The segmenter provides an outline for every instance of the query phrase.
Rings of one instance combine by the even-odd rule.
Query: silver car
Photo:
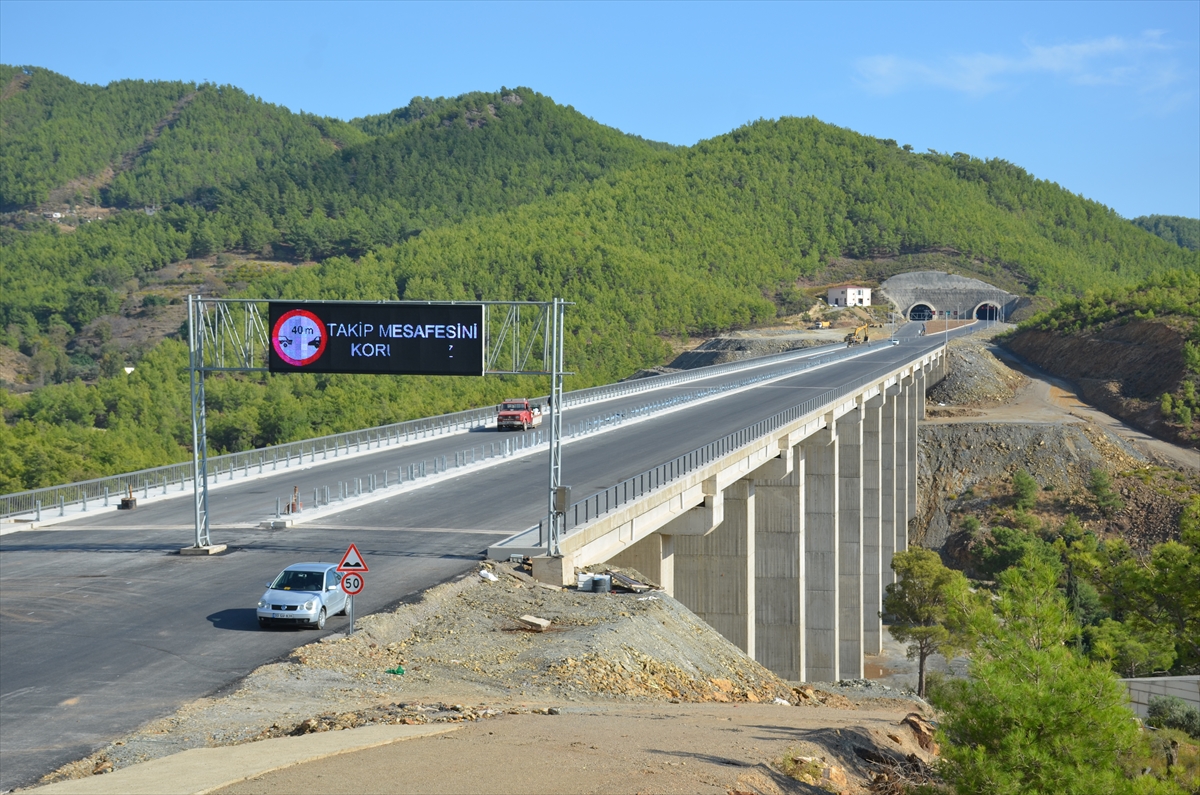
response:
[[[328,616],[345,614],[349,598],[340,586],[342,575],[336,569],[336,563],[299,563],[288,567],[281,572],[275,580],[267,584],[268,589],[258,601],[257,616],[260,629],[275,624],[287,624],[302,625],[322,629]]]

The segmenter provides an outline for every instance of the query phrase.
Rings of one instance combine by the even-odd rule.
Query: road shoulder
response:
[[[383,725],[292,737],[275,738],[243,745],[192,749],[118,770],[112,773],[56,783],[26,791],[42,795],[200,795],[299,764],[387,745],[405,740],[447,733],[462,728],[457,724],[432,725]]]

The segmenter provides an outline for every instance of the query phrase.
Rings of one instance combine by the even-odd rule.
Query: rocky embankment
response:
[[[1004,341],[1005,347],[1045,371],[1074,383],[1085,401],[1141,430],[1176,444],[1196,447],[1195,427],[1188,429],[1164,422],[1157,403],[1163,394],[1177,391],[1185,371],[1183,355],[1184,337],[1179,329],[1167,323],[1150,320],[1136,321],[1068,334],[1036,330],[1020,331]]]
[[[1008,484],[1016,469],[1026,469],[1047,493],[1056,494],[1063,508],[1087,515],[1093,513],[1084,494],[1092,469],[1127,471],[1147,466],[1146,458],[1129,445],[1099,429],[1081,423],[993,424],[980,421],[921,426],[918,454],[920,511],[909,542],[933,548],[942,546],[953,529],[954,516],[982,512],[998,500],[1004,504],[1010,492]],[[1164,526],[1151,535],[1158,537],[1170,531]],[[1176,516],[1179,512],[1173,509],[1165,518]]]
[[[1030,473],[1042,488],[1033,513],[1042,524],[1053,529],[1073,513],[1089,529],[1103,536],[1120,536],[1140,550],[1177,536],[1179,516],[1185,501],[1200,490],[1200,479],[1195,472],[1183,472],[1155,465],[1134,445],[1070,412],[1070,401],[1056,400],[1053,388],[1043,382],[1032,382],[999,359],[993,342],[973,335],[950,343],[950,371],[945,379],[931,388],[927,396],[927,421],[919,429],[918,472],[921,510],[910,528],[910,543],[942,549],[968,515],[978,518],[984,528],[1012,522],[1012,474],[1020,468]],[[1087,488],[1093,469],[1107,472],[1125,506],[1110,517],[1099,512]]]

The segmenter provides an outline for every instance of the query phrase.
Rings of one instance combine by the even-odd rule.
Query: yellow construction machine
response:
[[[844,339],[848,347],[858,344],[863,344],[868,342],[869,338],[867,333],[868,325],[864,324],[855,328],[854,330],[846,335]]]

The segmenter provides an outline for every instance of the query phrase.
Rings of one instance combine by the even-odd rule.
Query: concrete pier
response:
[[[885,389],[882,396],[883,402],[881,413],[880,446],[882,464],[880,501],[881,519],[881,588],[894,582],[894,572],[891,565],[895,544],[897,505],[896,485],[897,435],[897,415],[900,387],[896,385]]]
[[[909,402],[908,406],[909,414],[907,430],[907,460],[906,464],[907,484],[907,512],[904,528],[904,544],[902,548],[898,545],[896,549],[907,549],[909,523],[916,517],[918,512],[917,481],[918,472],[917,465],[917,434],[918,420],[924,416],[925,393],[926,378],[923,369],[917,368],[914,373],[911,386],[908,390]]]
[[[895,480],[893,493],[895,497],[895,518],[893,552],[901,552],[907,549],[907,523],[910,516],[908,481],[909,448],[912,447],[915,457],[915,428],[911,426],[911,406],[912,380],[910,375],[901,380],[901,388],[897,398],[895,418]]]
[[[862,543],[863,555],[862,588],[863,654],[876,654],[881,650],[882,626],[879,612],[882,596],[881,497],[881,429],[884,398],[881,394],[862,403],[863,422],[862,469]]]
[[[725,637],[753,658],[756,654],[755,631],[755,494],[753,482],[744,478],[728,486],[723,493],[723,520],[709,535],[676,535],[674,541],[675,595],[677,599]]]
[[[756,593],[756,660],[783,678],[796,681],[805,680],[804,649],[805,624],[804,617],[805,550],[804,545],[804,482],[805,464],[804,447],[797,445],[787,451],[792,458],[791,472],[779,480],[754,480],[756,543],[755,587]]]
[[[832,422],[826,428],[815,433],[804,441],[805,463],[805,614],[806,634],[805,663],[806,679],[812,681],[832,681],[837,679],[839,670],[838,607],[839,546],[838,541],[838,450]]]
[[[838,679],[862,678],[863,670],[863,525],[862,514],[863,492],[862,469],[862,442],[863,432],[861,407],[837,420],[838,511],[838,631],[839,653]]]

